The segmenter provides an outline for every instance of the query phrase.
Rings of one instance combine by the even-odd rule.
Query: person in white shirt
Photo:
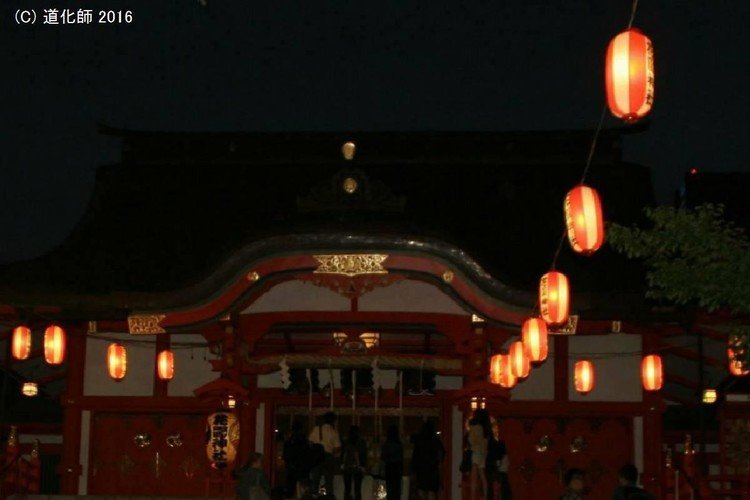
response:
[[[315,494],[319,489],[321,477],[324,478],[324,482],[326,494],[333,494],[333,478],[335,470],[335,456],[338,455],[341,449],[341,443],[339,434],[335,427],[337,418],[336,414],[332,412],[327,412],[322,419],[322,424],[314,427],[309,436],[309,441],[312,443],[322,444],[325,452],[325,457],[322,463],[313,468],[311,472],[312,490]]]

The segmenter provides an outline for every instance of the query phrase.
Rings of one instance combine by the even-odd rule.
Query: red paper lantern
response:
[[[511,360],[509,355],[499,355],[501,354],[492,356],[490,363],[490,379],[492,383],[497,384],[505,388],[512,388],[516,382],[516,376],[512,373]]]
[[[605,80],[608,106],[612,114],[629,122],[637,120],[648,114],[652,107],[654,96],[654,57],[652,44],[649,38],[635,28],[631,28],[614,37],[609,45],[606,57]]]
[[[117,343],[113,343],[109,345],[107,353],[107,363],[109,376],[115,380],[121,380],[125,377],[127,369],[127,355],[125,347]]]
[[[564,211],[568,240],[574,251],[588,255],[598,250],[604,242],[604,223],[600,198],[596,190],[584,185],[579,185],[568,192],[564,201]]]
[[[541,318],[530,318],[523,323],[522,330],[522,340],[526,354],[531,362],[540,362],[546,360],[548,353],[548,332],[546,323]]]
[[[159,353],[157,357],[157,371],[159,379],[164,380],[171,380],[174,375],[174,355],[172,351],[168,350],[164,350]]]
[[[22,325],[14,328],[12,335],[12,357],[18,360],[24,360],[28,358],[31,350],[31,330],[27,327]]]
[[[657,391],[661,389],[663,384],[663,372],[661,355],[648,355],[643,358],[641,368],[641,373],[643,386],[646,391]]]
[[[518,378],[526,378],[530,372],[530,361],[525,352],[523,342],[517,341],[512,343],[509,350],[509,354],[511,363],[511,370],[514,376]]]
[[[587,394],[593,390],[595,383],[595,372],[593,363],[588,360],[580,360],[575,363],[574,376],[574,383],[576,391],[582,394]]]
[[[738,377],[743,376],[750,374],[750,368],[744,367],[743,362],[736,359],[735,351],[731,347],[727,351],[729,372],[734,376]]]
[[[66,335],[63,329],[56,325],[51,325],[46,328],[44,335],[44,349],[45,361],[51,365],[58,365],[62,364],[65,358],[66,348]]]
[[[539,287],[539,297],[541,314],[543,319],[549,324],[562,324],[567,321],[569,312],[569,287],[567,278],[563,273],[556,271],[551,271],[542,276]]]

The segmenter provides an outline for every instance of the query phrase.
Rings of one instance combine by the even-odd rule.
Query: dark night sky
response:
[[[119,140],[96,135],[96,123],[143,130],[522,130],[594,128],[603,100],[603,55],[608,42],[628,22],[630,0],[492,1],[417,2],[404,0],[358,1],[306,1],[210,0],[206,8],[196,0],[69,1],[47,0],[2,0],[0,40],[4,61],[0,177],[0,261],[31,257],[51,250],[71,231],[86,207],[97,165],[119,158]],[[667,202],[686,169],[750,171],[750,140],[745,116],[750,106],[750,3],[736,0],[641,0],[635,24],[653,39],[656,55],[656,97],[650,131],[625,139],[625,159],[652,166],[658,198]],[[57,8],[132,9],[135,22],[120,26],[17,26],[12,18],[19,7],[38,9]]]

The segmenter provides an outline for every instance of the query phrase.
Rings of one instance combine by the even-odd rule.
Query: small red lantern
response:
[[[505,388],[512,388],[516,382],[516,377],[513,373],[512,369],[510,356],[506,354],[507,355],[496,355],[492,356],[490,363],[491,368],[490,379],[492,383],[497,384]]]
[[[574,376],[574,383],[576,391],[582,394],[587,394],[593,390],[595,383],[595,372],[593,363],[588,360],[580,360],[575,363]]]
[[[539,287],[539,297],[541,314],[543,319],[549,324],[555,325],[567,322],[569,311],[569,287],[567,278],[563,273],[556,271],[551,271],[542,276]]]
[[[51,325],[46,328],[44,335],[44,349],[45,361],[51,365],[58,365],[62,364],[65,358],[66,348],[66,335],[64,331],[60,326],[55,325]]]
[[[525,321],[522,327],[522,340],[526,354],[531,362],[540,362],[546,360],[548,353],[548,331],[546,323],[541,318],[530,318]]]
[[[734,376],[738,377],[743,376],[750,374],[750,368],[745,368],[742,361],[738,360],[735,352],[731,347],[727,351],[729,372]]]
[[[174,375],[174,355],[172,351],[168,350],[163,350],[158,354],[157,359],[157,372],[159,379],[164,380],[171,380]]]
[[[613,115],[628,122],[638,120],[648,114],[652,107],[654,96],[654,56],[652,44],[649,38],[635,28],[631,28],[615,36],[609,44],[606,57],[605,80],[608,106]]]
[[[31,330],[27,327],[22,325],[14,328],[12,335],[12,357],[18,360],[24,360],[28,358],[31,350]]]
[[[525,352],[524,345],[520,340],[512,343],[509,350],[509,354],[511,363],[511,370],[514,376],[518,378],[526,378],[530,372],[530,361]]]
[[[574,251],[587,255],[594,253],[600,248],[604,241],[604,223],[600,198],[596,190],[584,185],[579,185],[567,193],[564,202],[564,211],[568,240]]]
[[[115,380],[121,380],[125,377],[127,369],[127,355],[125,347],[117,343],[113,343],[109,345],[107,353],[107,363],[109,376]]]
[[[641,373],[643,386],[646,391],[657,391],[661,389],[663,384],[663,372],[661,355],[648,355],[643,358],[641,368]]]

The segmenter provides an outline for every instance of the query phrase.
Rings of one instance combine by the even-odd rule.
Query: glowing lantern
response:
[[[574,251],[588,255],[593,253],[600,248],[604,240],[604,223],[600,199],[596,190],[584,185],[579,185],[567,193],[564,202],[564,211],[568,240]]]
[[[729,372],[734,376],[738,377],[743,376],[750,374],[750,368],[745,368],[742,361],[738,360],[735,352],[731,347],[727,351]]]
[[[511,360],[509,355],[495,355],[491,357],[490,366],[490,380],[493,384],[497,384],[505,388],[512,388],[516,382],[516,377],[513,373],[511,365]]]
[[[66,336],[64,330],[60,327],[56,325],[51,325],[46,328],[44,335],[44,353],[46,362],[51,365],[60,365],[64,361],[66,349]]]
[[[157,357],[157,372],[159,379],[164,380],[171,380],[174,375],[174,355],[172,351],[168,350],[164,350],[159,353]]]
[[[540,362],[546,360],[548,353],[548,332],[546,323],[542,319],[536,318],[530,318],[525,321],[522,327],[522,340],[526,354],[531,362]]]
[[[113,343],[109,345],[107,353],[107,358],[108,372],[110,377],[116,380],[121,380],[125,377],[127,369],[127,355],[125,347],[117,343]]]
[[[218,469],[224,469],[233,464],[236,458],[240,435],[240,425],[238,419],[232,413],[222,412],[219,412],[209,415],[207,422],[206,434],[207,438],[206,448],[207,456],[213,468]]]
[[[659,355],[648,355],[643,358],[641,368],[642,381],[644,389],[647,391],[657,391],[661,389],[663,384],[663,375],[662,360]]]
[[[37,383],[33,382],[25,382],[22,387],[21,391],[24,396],[31,397],[38,395],[38,387]]]
[[[654,59],[652,43],[648,37],[635,28],[631,28],[614,37],[609,45],[606,57],[605,80],[608,106],[613,115],[626,121],[631,122],[639,119],[648,114],[652,107],[654,96]]]
[[[541,277],[539,289],[539,297],[541,314],[544,321],[550,324],[561,324],[567,322],[569,311],[569,287],[567,277],[562,273],[555,271],[550,271]]]
[[[13,330],[12,337],[12,357],[18,360],[24,360],[28,358],[31,348],[31,332],[29,328],[25,326],[18,326]]]
[[[520,378],[524,378],[528,376],[530,372],[530,361],[525,352],[523,343],[520,340],[512,343],[509,350],[509,354],[511,363],[511,370],[514,376]]]
[[[593,363],[588,360],[580,360],[575,363],[574,374],[574,383],[576,391],[582,394],[587,394],[593,390],[595,383],[595,372]]]

